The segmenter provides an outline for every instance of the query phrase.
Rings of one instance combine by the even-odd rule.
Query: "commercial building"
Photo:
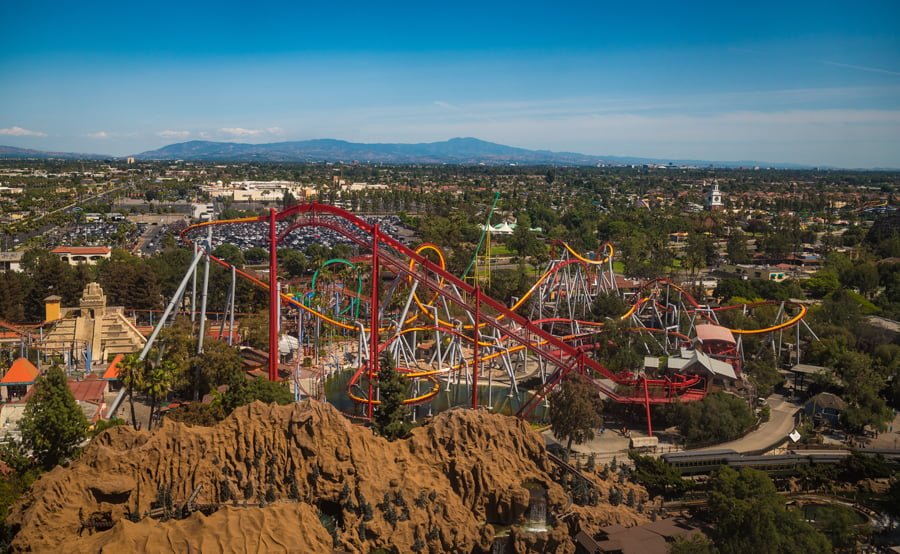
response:
[[[60,246],[51,251],[69,264],[74,266],[82,264],[95,265],[98,261],[110,258],[112,249],[106,246],[76,247],[72,246]]]

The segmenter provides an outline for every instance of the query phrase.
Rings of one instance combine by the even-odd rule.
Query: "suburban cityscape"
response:
[[[0,552],[138,552],[443,554],[791,554],[900,552],[900,37],[900,8],[891,2],[627,4],[499,2],[397,3],[115,3],[101,0],[76,6],[46,2],[8,3],[0,8],[0,251]]]
[[[348,515],[348,496],[376,493],[348,487],[346,475],[331,475],[335,497],[320,507],[321,540],[332,549],[404,544],[412,550],[611,549],[650,539],[657,550],[722,539],[722,523],[710,517],[727,479],[757,479],[809,543],[805,549],[891,543],[897,504],[896,457],[900,420],[897,174],[653,166],[585,168],[400,166],[323,162],[314,164],[8,160],[4,162],[1,422],[10,490],[26,486],[44,470],[92,446],[112,425],[165,434],[174,424],[217,428],[256,401],[318,407],[382,437],[405,442],[465,408],[493,418],[528,422],[522,432],[542,451],[526,464],[542,476],[507,501],[490,495],[478,499],[493,538],[447,536],[439,524],[417,537],[419,525]],[[226,507],[263,507],[330,494],[327,490],[296,491],[302,498],[268,483],[264,467],[243,479],[142,481],[143,500],[70,502],[30,548],[50,548],[72,525],[83,525],[100,537],[120,520],[180,520]],[[66,428],[35,427],[37,393],[53,376],[72,395]],[[25,538],[40,504],[6,508]],[[68,436],[62,451],[52,437]]]

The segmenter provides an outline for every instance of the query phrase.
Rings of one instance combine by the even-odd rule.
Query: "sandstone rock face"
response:
[[[170,421],[152,433],[122,427],[112,429],[93,440],[78,461],[43,475],[11,512],[7,523],[21,528],[12,545],[14,551],[109,552],[175,551],[180,552],[344,551],[367,552],[380,548],[401,552],[491,552],[495,525],[521,522],[529,507],[530,493],[524,485],[545,487],[548,512],[590,522],[591,526],[645,521],[635,511],[606,504],[589,508],[571,506],[564,489],[553,480],[554,468],[545,453],[541,438],[522,422],[509,417],[465,410],[449,410],[413,431],[411,437],[391,443],[350,422],[329,405],[320,402],[279,407],[258,403],[241,408],[215,427],[191,427]],[[177,509],[200,487],[194,503],[219,509],[207,517],[198,512],[185,519],[160,521],[146,517],[134,524],[125,517],[129,512],[144,515],[167,490]],[[548,534],[517,533],[510,547],[516,551],[574,552],[563,522]],[[80,520],[89,513],[109,511],[116,525],[104,531],[81,530]]]

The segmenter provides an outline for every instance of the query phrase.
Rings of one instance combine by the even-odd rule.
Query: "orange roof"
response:
[[[61,254],[84,255],[105,255],[111,253],[111,248],[107,246],[91,247],[80,247],[60,246],[51,251],[54,253]]]
[[[19,358],[13,362],[13,364],[0,381],[1,385],[26,384],[31,384],[35,382],[39,374],[38,370],[30,361],[25,358]]]
[[[119,353],[112,361],[107,368],[101,379],[108,380],[115,380],[119,378],[119,365],[125,355]]]

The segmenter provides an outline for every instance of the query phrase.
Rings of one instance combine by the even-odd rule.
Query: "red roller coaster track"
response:
[[[328,227],[361,247],[370,250],[372,263],[371,320],[370,360],[376,360],[379,350],[379,292],[378,267],[383,266],[398,275],[405,275],[470,314],[474,322],[473,407],[477,407],[478,351],[478,330],[484,326],[498,330],[502,336],[556,367],[544,385],[518,410],[518,417],[527,417],[547,394],[572,371],[591,377],[595,386],[614,402],[645,405],[650,433],[650,405],[701,399],[705,393],[701,378],[677,376],[673,379],[652,379],[629,372],[614,373],[586,355],[585,349],[577,347],[543,329],[540,324],[524,317],[390,236],[379,232],[378,227],[345,210],[332,206],[314,202],[294,206],[279,212],[272,210],[264,216],[200,223],[186,228],[180,236],[190,244],[189,236],[192,231],[210,226],[251,223],[267,223],[269,228],[270,268],[277,268],[277,245],[290,231],[305,226]],[[269,345],[277,345],[278,319],[277,271],[270,271],[268,284],[238,269],[237,274],[270,291]],[[277,379],[278,360],[276,355],[269,355],[269,378]],[[377,362],[368,364],[370,387],[377,369]],[[276,223],[288,221],[290,225],[279,234]],[[283,294],[281,299],[300,307],[304,306]],[[371,418],[374,401],[370,390],[368,411]],[[228,263],[211,256],[212,261],[231,269]]]

